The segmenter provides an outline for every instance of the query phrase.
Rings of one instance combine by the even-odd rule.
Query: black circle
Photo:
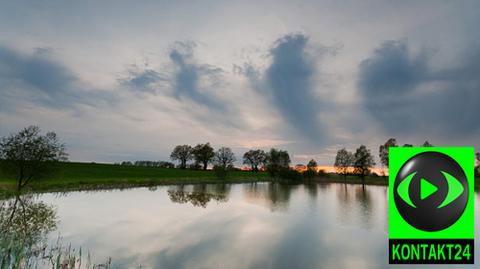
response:
[[[396,176],[394,186],[394,200],[397,208],[403,219],[415,228],[426,231],[438,231],[449,227],[455,223],[462,215],[468,201],[468,184],[466,176],[460,165],[448,155],[442,153],[430,151],[417,154],[404,163]],[[442,171],[451,175],[457,179],[464,187],[463,193],[457,198],[449,204],[441,208],[438,208],[445,199],[448,193],[448,183],[442,172]],[[406,203],[398,194],[398,185],[415,171],[416,173],[410,183],[408,191],[412,203],[417,207],[413,207]],[[439,189],[424,200],[420,199],[420,180],[425,179],[435,186]]]

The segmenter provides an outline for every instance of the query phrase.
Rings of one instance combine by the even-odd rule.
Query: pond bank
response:
[[[43,180],[35,181],[28,185],[29,190],[36,193],[87,190],[117,189],[137,187],[144,187],[164,185],[194,184],[237,183],[266,182],[273,181],[266,172],[239,171],[232,171],[225,180],[218,179],[212,171],[149,167],[125,166],[106,164],[67,162],[69,163],[62,163],[59,173],[54,177]],[[343,176],[335,174],[326,174],[328,175],[319,176],[311,180],[311,182],[328,183],[362,184],[358,176],[348,175],[345,180]],[[7,196],[15,190],[16,186],[15,180],[9,179],[0,174],[0,196]],[[365,179],[365,185],[388,185],[388,177],[370,176]],[[480,184],[475,179],[475,189],[480,189]]]

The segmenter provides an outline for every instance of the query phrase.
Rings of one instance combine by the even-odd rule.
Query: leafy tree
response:
[[[0,153],[1,167],[5,174],[16,178],[17,182],[17,190],[19,191],[30,182],[50,175],[58,168],[57,163],[63,161],[67,161],[67,156],[64,143],[60,143],[56,133],[52,132],[47,132],[45,136],[40,134],[41,130],[36,126],[29,126],[14,134],[4,137],[0,141]]]
[[[427,141],[429,140],[425,141],[422,145],[424,147],[432,147],[434,146]]]
[[[228,170],[233,168],[233,165],[236,160],[235,156],[231,149],[227,147],[222,147],[216,151],[214,157],[213,161],[214,165],[214,170],[219,178],[224,180],[227,174]]]
[[[413,147],[413,145],[411,144],[404,144],[403,147]]]
[[[208,166],[208,165],[213,159],[215,155],[214,150],[210,145],[210,143],[205,143],[207,144],[197,144],[193,149],[193,155],[196,162],[201,164],[203,165],[203,169],[206,170]]]
[[[185,169],[187,165],[187,162],[193,158],[192,151],[193,150],[191,146],[187,145],[177,145],[173,150],[170,156],[170,158],[174,161],[178,160],[180,163],[180,167],[181,169]]]
[[[354,158],[353,153],[349,152],[344,148],[343,148],[339,150],[338,149],[337,154],[335,160],[334,166],[337,172],[338,173],[343,175],[344,177],[345,183],[346,181],[346,176],[348,172],[349,167],[353,167]]]
[[[308,163],[306,167],[307,167],[303,174],[305,178],[310,179],[311,179],[317,175],[317,166],[318,168],[317,162],[313,159],[311,159]]]
[[[250,150],[244,153],[243,158],[243,164],[249,165],[254,172],[258,171],[259,166],[264,165],[265,165],[266,159],[266,155],[265,151],[258,149],[256,150]]]
[[[361,145],[356,151],[354,155],[354,172],[360,176],[362,180],[362,184],[365,184],[365,176],[367,176],[370,172],[370,168],[372,168],[375,164],[374,159],[369,149],[365,148],[367,147],[363,145]]]
[[[382,165],[383,165],[386,167],[388,167],[389,163],[389,148],[392,147],[396,147],[397,145],[397,143],[395,138],[391,138],[387,140],[383,146],[382,144],[379,148],[379,157]]]
[[[281,171],[284,170],[289,170],[289,166],[291,161],[288,152],[283,150],[273,148],[267,153],[266,160],[266,168],[269,173],[272,177],[279,177]]]
[[[312,159],[308,162],[307,166],[307,170],[316,170],[317,166],[318,166],[317,162],[313,159]]]
[[[478,163],[475,170],[476,174],[476,176],[480,176],[480,152],[477,152],[476,155],[477,163]]]

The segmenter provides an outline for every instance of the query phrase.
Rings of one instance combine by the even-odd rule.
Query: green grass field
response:
[[[270,181],[271,179],[266,172],[236,171],[230,172],[226,180],[222,180],[218,179],[213,171],[172,169],[149,167],[123,166],[108,164],[82,163],[69,162],[62,163],[59,172],[53,177],[31,182],[28,186],[29,190],[36,192],[87,190],[121,188],[162,185],[181,184],[222,183],[236,183],[249,182]],[[16,184],[15,180],[7,178],[0,173],[0,194],[8,194],[15,190]],[[333,182],[344,183],[344,177],[336,174],[329,174],[327,175],[313,179],[319,182]],[[372,176],[366,178],[366,184],[371,185],[387,185],[389,180],[385,177],[376,177]],[[348,175],[346,182],[350,184],[361,184],[360,178],[356,176]],[[475,189],[480,189],[479,179],[475,179]]]
[[[122,166],[109,164],[81,163],[68,162],[62,163],[59,172],[53,177],[31,182],[28,187],[35,192],[56,191],[97,189],[118,188],[141,186],[152,186],[157,185],[180,184],[213,183],[233,183],[263,181],[267,181],[268,177],[267,173],[263,172],[256,173],[248,171],[232,171],[224,181],[217,178],[213,171],[173,169],[150,167]],[[15,189],[15,180],[7,178],[0,173],[0,191],[10,191]]]

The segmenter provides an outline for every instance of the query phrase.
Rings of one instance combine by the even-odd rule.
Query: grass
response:
[[[28,186],[35,192],[81,190],[119,188],[176,184],[218,183],[235,183],[265,181],[269,180],[267,173],[263,172],[239,171],[232,171],[225,180],[219,180],[211,170],[204,171],[202,170],[174,169],[149,167],[124,166],[108,164],[67,162],[61,164],[59,172],[53,177],[31,182]],[[0,174],[0,191],[7,192],[16,189],[15,180],[8,178],[4,175]]]
[[[61,164],[61,168],[58,174],[53,177],[31,182],[28,187],[34,192],[50,192],[61,191],[90,190],[134,187],[179,184],[223,183],[236,183],[249,182],[270,181],[271,179],[266,172],[236,171],[231,171],[226,180],[221,180],[216,177],[213,171],[209,170],[205,171],[201,170],[175,169],[148,167],[125,166],[106,164],[67,162]],[[15,190],[16,182],[0,174],[0,195],[7,195]],[[386,177],[370,176],[366,178],[366,184],[371,185],[388,185],[388,181]],[[315,180],[322,182],[344,182],[343,176],[335,174],[329,174],[325,176],[319,177]],[[349,175],[345,181],[350,184],[360,184],[361,182],[358,176]],[[476,177],[475,184],[475,189],[480,189],[480,180]]]

